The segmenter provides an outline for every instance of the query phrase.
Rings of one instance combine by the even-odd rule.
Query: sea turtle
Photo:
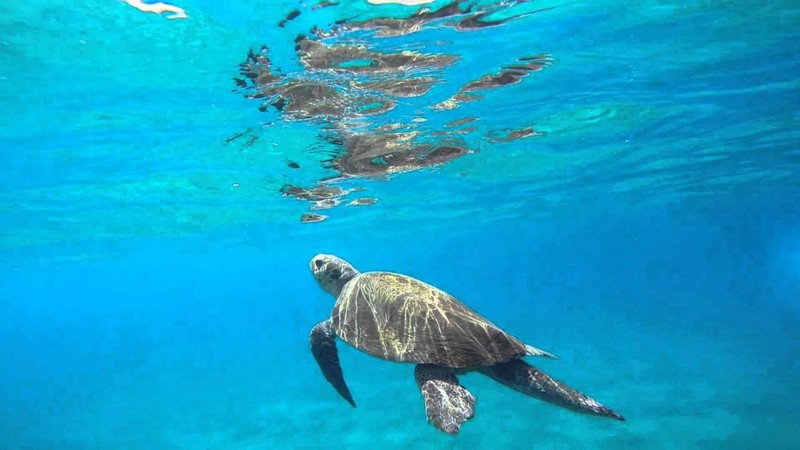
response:
[[[333,255],[318,254],[310,262],[311,271],[322,289],[336,298],[331,317],[314,326],[309,337],[311,350],[325,377],[345,400],[355,407],[355,403],[345,382],[339,360],[335,340],[337,336],[352,346],[373,356],[391,361],[416,363],[415,378],[424,399],[427,418],[439,430],[453,434],[458,432],[462,423],[473,417],[476,398],[458,382],[457,375],[473,371],[479,372],[524,394],[579,412],[624,420],[622,416],[585,395],[548,376],[522,359],[526,355],[556,358],[552,354],[524,343],[505,332],[447,293],[412,277],[389,272],[371,272],[361,273],[346,261]]]

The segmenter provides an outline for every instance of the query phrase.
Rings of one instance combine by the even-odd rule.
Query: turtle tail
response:
[[[526,344],[525,347],[527,355],[534,356],[540,356],[553,359],[560,359],[553,354],[546,351]]]

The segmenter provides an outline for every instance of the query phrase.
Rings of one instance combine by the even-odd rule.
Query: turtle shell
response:
[[[526,355],[526,347],[522,342],[503,331],[452,296],[428,284],[407,276],[385,272],[367,272],[359,275],[345,285],[334,306],[331,319],[334,332],[345,342],[371,355],[391,361],[435,364],[452,368],[477,368],[509,361]]]

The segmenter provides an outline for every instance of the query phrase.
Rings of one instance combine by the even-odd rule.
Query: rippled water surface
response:
[[[141,11],[121,0],[33,1],[0,5],[0,448],[360,448],[760,448],[791,448],[800,409],[789,399],[798,387],[800,344],[800,149],[800,7],[794,2],[672,2],[436,1],[422,6],[372,5],[365,0],[311,1],[184,1],[185,19]],[[360,406],[353,411],[324,381],[307,349],[308,331],[329,314],[332,303],[307,273],[310,258],[320,252],[340,254],[362,270],[389,270],[409,274],[447,290],[516,336],[560,355],[560,361],[541,361],[541,368],[621,411],[628,420],[622,424],[574,414],[516,394],[474,374],[461,379],[479,399],[475,417],[453,438],[428,426],[410,365],[384,363],[340,344],[343,368]]]

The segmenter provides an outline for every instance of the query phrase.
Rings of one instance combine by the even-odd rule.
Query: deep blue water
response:
[[[299,119],[250,97],[232,81],[248,51],[266,45],[282,79],[332,83],[351,100],[357,75],[304,69],[294,49],[296,35],[346,18],[351,24],[373,17],[408,17],[419,8],[342,1],[338,6],[312,10],[313,3],[185,1],[188,19],[169,20],[114,1],[30,2],[0,6],[0,337],[0,449],[405,448],[509,448],[796,449],[800,383],[800,131],[800,8],[792,2],[728,2],[718,5],[671,2],[507,2],[491,17],[512,19],[497,27],[463,31],[438,22],[397,38],[356,30],[320,40],[330,45],[359,44],[376,52],[411,51],[459,56],[452,66],[403,71],[438,78],[426,95],[396,99],[396,107],[382,115]],[[380,361],[339,343],[344,373],[359,407],[354,410],[324,381],[308,349],[308,332],[334,305],[309,275],[308,262],[317,252],[341,255],[362,270],[391,270],[419,278],[451,293],[514,335],[561,357],[529,362],[625,415],[626,423],[583,416],[523,396],[476,374],[460,377],[478,399],[476,414],[453,438],[428,425],[411,366]],[[469,151],[447,163],[380,174],[348,173],[329,165],[349,155],[329,135],[346,138],[351,130],[373,136],[388,125],[435,143],[440,130],[476,128],[441,140]],[[548,62],[519,81],[480,92],[485,98],[443,110],[434,108],[468,83],[537,54]],[[320,184],[352,189],[335,208],[311,211],[312,202],[280,194],[286,184],[309,189]],[[528,127],[538,133],[509,143],[494,139]],[[374,206],[345,206],[359,195],[378,199]],[[330,216],[317,224],[299,221],[308,211]],[[302,14],[281,28],[277,23],[296,7]],[[459,128],[445,125],[463,118],[477,119]]]

